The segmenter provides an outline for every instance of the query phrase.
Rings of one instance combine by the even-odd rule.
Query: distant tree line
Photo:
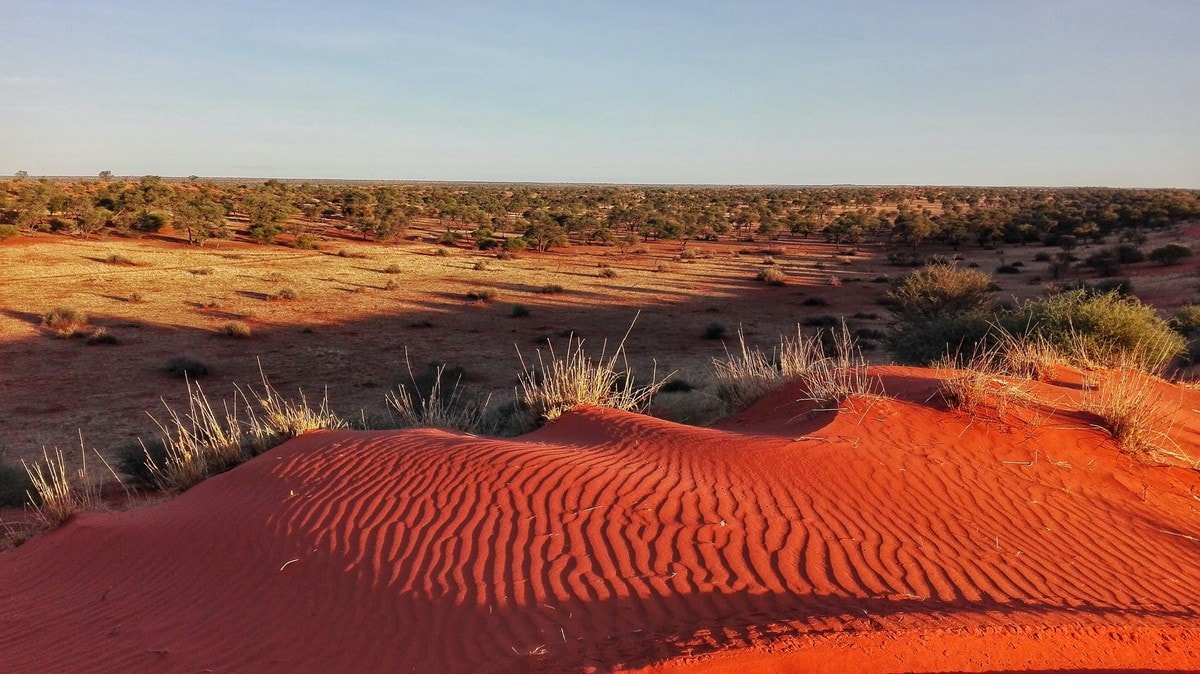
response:
[[[366,240],[391,241],[403,237],[415,218],[443,229],[442,242],[489,248],[547,250],[574,242],[607,245],[629,245],[648,240],[770,240],[819,238],[851,249],[867,242],[886,243],[898,250],[916,251],[931,242],[949,246],[1041,243],[1069,249],[1077,243],[1095,243],[1119,232],[1123,238],[1200,217],[1200,191],[1173,189],[922,187],[727,187],[414,183],[349,183],[271,180],[249,183],[197,179],[171,183],[153,175],[134,180],[116,178],[106,170],[94,180],[33,179],[24,174],[0,184],[0,224],[10,232],[37,230],[89,237],[110,233],[137,237],[170,228],[193,244],[240,235],[265,244],[284,238],[297,246],[312,242],[315,227],[335,227]]]

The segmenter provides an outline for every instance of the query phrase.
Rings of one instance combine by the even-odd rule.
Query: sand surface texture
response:
[[[619,412],[584,407],[534,434],[497,441],[441,431],[319,432],[301,437],[164,503],[117,513],[84,515],[0,558],[0,661],[5,671],[602,671],[643,668],[672,671],[960,671],[1124,668],[1177,669],[1200,666],[1200,478],[1187,469],[1145,466],[1122,454],[1093,418],[1077,411],[1078,387],[1070,382],[1033,384],[1041,403],[1003,425],[944,410],[932,370],[879,368],[889,398],[858,398],[842,413],[815,410],[784,389],[710,430]],[[1175,438],[1195,443],[1200,392],[1176,390]]]

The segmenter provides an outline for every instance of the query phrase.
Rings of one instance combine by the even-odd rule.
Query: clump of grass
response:
[[[389,279],[384,285],[383,288],[385,290],[395,290],[400,286],[394,281]]]
[[[104,261],[107,264],[125,266],[136,266],[137,264],[134,260],[122,254],[114,253],[107,256]]]
[[[241,321],[229,321],[221,326],[218,332],[219,335],[230,338],[239,339],[245,339],[252,336],[252,330],[249,325]]]
[[[288,281],[288,278],[280,272],[272,272],[267,274],[264,278],[265,281],[275,283]]]
[[[293,288],[285,286],[272,293],[268,296],[270,300],[277,301],[290,301],[298,298],[298,293]]]
[[[338,251],[336,255],[343,258],[366,259],[369,257],[367,253],[359,251],[351,251],[345,248],[343,248]]]
[[[649,385],[639,387],[625,357],[625,344],[628,332],[611,356],[605,356],[607,349],[602,349],[600,358],[596,361],[586,355],[582,339],[569,339],[566,352],[560,357],[549,344],[549,360],[545,359],[539,349],[537,366],[527,365],[521,356],[522,371],[519,375],[518,401],[524,414],[523,425],[528,429],[555,420],[565,412],[583,405],[607,407],[629,411],[641,411],[648,405],[667,379],[658,380],[652,373]]]
[[[781,373],[773,361],[757,349],[751,349],[746,343],[743,331],[738,329],[738,350],[732,353],[727,350],[725,359],[713,359],[714,376],[717,396],[733,411],[741,410],[779,386],[782,382]]]
[[[515,318],[527,317],[531,315],[531,311],[528,306],[521,304],[513,305],[510,315]]]
[[[116,345],[120,343],[119,338],[108,332],[106,328],[102,327],[97,327],[87,336],[86,345]]]
[[[204,276],[211,275],[214,273],[214,269],[211,267],[203,267],[189,270],[191,274],[195,275]]]
[[[318,429],[344,428],[346,424],[330,411],[326,397],[315,409],[302,395],[298,402],[283,398],[263,376],[261,393],[251,388],[236,388],[232,403],[222,403],[218,408],[212,405],[199,385],[189,382],[187,409],[182,413],[168,406],[165,421],[154,419],[161,432],[158,442],[143,446],[144,471],[157,489],[182,491],[213,475],[228,469],[296,435]],[[161,446],[161,453],[150,450]]]
[[[447,257],[451,254],[447,249],[443,248],[436,248],[431,253],[432,255],[438,257]]]
[[[783,271],[776,266],[769,266],[759,271],[756,275],[757,280],[766,284],[779,286],[785,283],[786,276]]]
[[[477,260],[473,266],[474,271],[485,271],[488,267],[486,260]]]
[[[467,292],[465,296],[467,300],[475,302],[488,302],[492,300],[496,297],[496,290],[489,288],[476,288]]]
[[[1150,462],[1164,462],[1179,461],[1195,466],[1197,461],[1183,452],[1167,433],[1161,430],[1157,420],[1170,417],[1179,407],[1169,408],[1154,377],[1134,367],[1111,370],[1095,384],[1086,388],[1081,402],[1083,410],[1098,416],[1101,423],[1123,450],[1142,460]]]
[[[86,313],[76,308],[68,306],[58,306],[42,315],[42,323],[47,327],[56,330],[64,330],[87,323],[88,317]]]
[[[169,360],[166,364],[164,368],[167,373],[176,378],[180,378],[197,379],[208,374],[208,367],[202,362],[191,356],[179,356]]]
[[[31,465],[23,462],[33,491],[28,492],[28,501],[38,519],[48,528],[54,528],[66,522],[77,512],[94,508],[99,499],[99,487],[90,477],[84,451],[82,466],[76,472],[74,478],[69,473],[61,450],[55,449],[53,457],[43,448],[43,462]]]
[[[617,271],[610,266],[606,265],[602,265],[599,270],[598,275],[602,278],[614,278],[618,276]]]
[[[809,296],[801,303],[805,306],[826,306],[830,303],[823,297],[819,296]]]
[[[1026,387],[1027,379],[1006,377],[1001,370],[1006,364],[1006,350],[1001,346],[977,349],[966,363],[960,362],[961,358],[948,354],[936,365],[941,383],[939,393],[950,408],[964,412],[973,419],[981,417],[1002,421],[1006,420],[1011,409],[1017,404],[1027,404],[1034,399]]]
[[[446,385],[450,376],[445,364],[435,367],[429,382],[425,386],[414,376],[406,354],[410,385],[401,385],[386,397],[389,406],[396,414],[395,420],[401,428],[435,427],[475,433],[483,426],[489,398],[481,399],[467,394],[461,383],[461,374],[456,375],[452,384]]]
[[[399,274],[403,271],[401,266],[394,263],[390,264],[382,270],[382,273],[389,274]]]
[[[548,284],[543,286],[539,291],[543,294],[558,294],[564,292],[564,286],[557,284]]]
[[[878,395],[882,390],[879,380],[869,375],[866,361],[855,339],[844,321],[839,328],[831,330],[827,333],[832,346],[832,354],[828,357],[814,360],[801,375],[805,395],[804,399],[828,406],[833,405],[839,410],[845,402],[855,396]]]

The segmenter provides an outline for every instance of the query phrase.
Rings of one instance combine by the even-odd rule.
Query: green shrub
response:
[[[727,329],[725,325],[719,322],[714,321],[707,324],[703,332],[703,339],[714,340],[723,338],[727,333]]]
[[[512,306],[511,315],[513,318],[527,317],[531,315],[531,310],[527,306],[520,304]]]
[[[1171,320],[1171,325],[1176,331],[1185,336],[1190,336],[1200,331],[1200,305],[1185,305],[1176,312]]]
[[[928,265],[900,279],[887,295],[893,313],[899,323],[916,324],[935,319],[972,315],[984,315],[991,310],[994,287],[987,273],[959,268],[951,264],[938,263]]]
[[[20,235],[20,230],[16,225],[0,225],[0,241],[6,240]]]
[[[1136,246],[1131,244],[1121,244],[1115,249],[1117,256],[1119,262],[1123,264],[1130,264],[1142,262],[1147,258],[1142,250]]]
[[[1154,308],[1143,304],[1135,298],[1121,296],[1117,292],[1095,295],[1078,290],[1048,297],[1032,299],[1001,319],[1005,327],[1014,334],[1032,334],[1043,338],[1066,355],[1069,361],[1079,365],[1136,366],[1151,371],[1157,370],[1184,351],[1186,344],[1184,338],[1172,329],[1167,321],[1158,316]]]
[[[812,296],[805,299],[802,303],[805,306],[827,306],[828,302],[825,298],[818,296]]]
[[[314,234],[303,233],[296,236],[293,243],[293,246],[298,249],[309,250],[319,249],[319,240]],[[345,254],[343,257],[347,257]]]

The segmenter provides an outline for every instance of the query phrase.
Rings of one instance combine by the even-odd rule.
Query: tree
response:
[[[935,227],[928,214],[923,211],[914,211],[905,209],[899,212],[892,227],[892,240],[911,246],[915,252],[919,244],[934,233]]]
[[[106,183],[111,181],[113,176],[112,171],[108,170],[103,170],[99,172],[98,176],[101,181]]]
[[[210,238],[228,238],[228,230],[225,219],[226,212],[224,207],[213,199],[205,190],[186,198],[176,208],[176,227],[187,230],[189,244],[201,245]]]
[[[76,225],[76,231],[80,234],[86,237],[100,232],[109,222],[112,216],[112,212],[104,208],[95,207],[87,209],[80,213]]]

